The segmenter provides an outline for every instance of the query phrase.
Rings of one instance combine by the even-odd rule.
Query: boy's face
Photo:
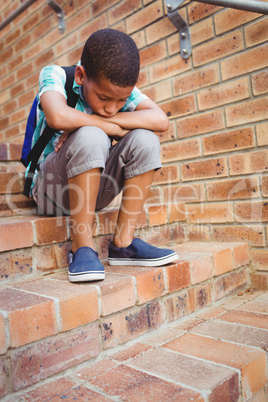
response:
[[[79,85],[83,85],[83,90],[84,96],[86,101],[93,111],[95,113],[103,117],[109,118],[115,115],[124,105],[127,99],[130,95],[134,87],[120,87],[113,84],[111,82],[104,78],[99,79],[97,82],[87,78],[83,70],[83,77],[81,77],[77,80],[76,76],[76,81]],[[80,80],[81,83],[77,82]]]

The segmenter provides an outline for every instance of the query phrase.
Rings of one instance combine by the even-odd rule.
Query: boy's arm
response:
[[[101,128],[107,135],[116,136],[123,136],[129,131],[122,128],[118,123],[109,121],[107,119],[103,120],[98,115],[90,115],[68,106],[65,98],[60,92],[52,90],[42,94],[40,100],[42,108],[46,118],[47,123],[50,127],[59,131],[63,131],[72,132],[83,126],[95,126]]]
[[[110,118],[104,119],[108,122],[116,123],[125,129],[130,130],[138,128],[142,128],[158,132],[167,131],[169,123],[169,119],[159,106],[149,99],[145,99],[139,103],[134,111],[128,112],[119,112],[114,116]]]

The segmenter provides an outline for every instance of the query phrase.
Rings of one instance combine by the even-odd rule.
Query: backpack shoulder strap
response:
[[[66,75],[66,79],[65,88],[67,95],[67,105],[74,108],[78,100],[79,95],[74,92],[73,90],[74,76],[76,67],[75,65],[73,66],[66,67],[62,67],[65,71]]]
[[[40,137],[37,141],[27,157],[28,165],[31,161],[31,165],[25,181],[24,189],[23,194],[28,197],[29,197],[30,192],[33,179],[34,173],[37,167],[39,158],[50,140],[53,136],[56,130],[52,129],[47,125],[45,129]],[[62,67],[65,71],[66,75],[66,79],[65,88],[67,95],[67,104],[71,107],[75,107],[78,100],[79,95],[73,91],[74,74],[76,66],[71,66],[69,67]]]

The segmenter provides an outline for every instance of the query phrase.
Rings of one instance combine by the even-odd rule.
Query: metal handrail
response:
[[[203,3],[211,4],[225,7],[229,8],[233,8],[248,11],[263,14],[268,14],[268,3],[266,2],[261,1],[257,0],[195,0],[195,1]]]
[[[38,0],[25,0],[22,4],[7,17],[0,25],[0,31],[3,29],[18,16],[31,5]],[[46,0],[48,5],[57,13],[58,19],[58,24],[60,33],[63,33],[65,29],[64,14],[63,9],[53,0]]]
[[[20,6],[9,15],[7,17],[0,25],[0,30],[4,29],[7,25],[11,22],[25,10],[37,0],[25,0]]]

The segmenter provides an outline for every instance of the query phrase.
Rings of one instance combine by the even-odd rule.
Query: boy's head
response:
[[[84,98],[94,113],[106,118],[114,116],[124,105],[127,99],[130,95],[138,79],[140,65],[139,54],[136,44],[127,34],[111,29],[105,29],[94,32],[86,42],[82,53],[81,62],[81,66],[77,66],[75,74],[75,79],[77,84],[83,87]]]
[[[139,52],[135,43],[127,34],[113,29],[102,29],[92,34],[85,43],[81,59],[81,64],[85,69],[87,78],[91,79],[96,82],[101,78],[104,78],[114,85],[121,87],[131,87],[135,85],[138,79],[140,67],[140,63]]]

